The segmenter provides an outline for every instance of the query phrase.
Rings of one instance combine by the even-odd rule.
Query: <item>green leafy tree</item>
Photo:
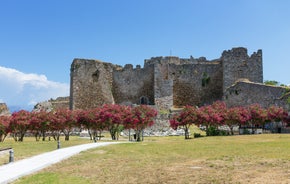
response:
[[[267,80],[263,82],[265,83],[263,84],[269,85],[278,86],[279,84],[280,83],[274,80]]]

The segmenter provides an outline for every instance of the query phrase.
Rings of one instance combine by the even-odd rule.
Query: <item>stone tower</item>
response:
[[[71,77],[70,100],[70,109],[86,109],[93,108],[99,105],[105,104],[109,104],[114,103],[113,93],[112,95],[113,70],[119,66],[108,63],[102,62],[96,60],[74,59],[74,60],[71,66]]]
[[[263,76],[262,55],[262,50],[257,50],[259,51],[255,52],[250,56],[248,55],[247,50],[248,49],[240,47],[238,48],[234,48],[230,50],[226,51],[223,52],[222,55],[221,59],[223,67],[223,91],[224,91],[238,80],[241,79],[247,79],[252,82],[261,83],[263,83]]]

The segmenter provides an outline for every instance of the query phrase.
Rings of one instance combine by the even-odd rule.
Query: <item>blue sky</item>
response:
[[[259,49],[263,50],[264,80],[275,80],[285,84],[290,84],[289,70],[290,52],[290,1],[286,0],[139,0],[51,0],[47,1],[31,0],[2,0],[0,4],[0,102],[6,102],[9,106],[29,109],[37,102],[60,96],[69,95],[70,64],[74,58],[80,58],[97,59],[121,65],[128,63],[143,65],[143,60],[151,57],[172,55],[187,58],[191,55],[195,57],[205,56],[209,59],[219,58],[223,50],[228,50],[234,47],[247,47],[249,54]]]

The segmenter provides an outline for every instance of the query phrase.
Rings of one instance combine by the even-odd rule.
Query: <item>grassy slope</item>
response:
[[[290,183],[290,135],[266,134],[268,135],[254,135],[219,137],[206,137],[188,140],[184,140],[183,137],[146,137],[144,143],[131,143],[98,148],[86,151],[80,154],[46,169],[40,172],[22,179],[15,183]]]

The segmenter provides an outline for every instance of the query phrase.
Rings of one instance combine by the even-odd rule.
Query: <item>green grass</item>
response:
[[[8,138],[3,142],[0,143],[0,148],[9,148],[9,147],[13,148],[14,152],[14,159],[15,161],[35,155],[50,151],[57,149],[57,141],[52,140],[50,141],[38,141],[37,143],[33,137],[25,137],[23,142],[15,142],[12,138]],[[71,136],[69,141],[64,141],[64,137],[60,137],[61,145],[61,147],[65,147],[77,145],[91,142],[89,139],[77,137],[75,136]],[[9,160],[9,154],[8,152],[0,155],[0,165],[6,164]]]
[[[141,143],[132,143],[113,145],[89,150],[71,158],[47,168],[33,175],[25,177],[16,182],[17,184],[26,183],[290,183],[290,134],[266,134],[264,135],[248,135],[240,136],[208,137],[186,140],[182,137],[145,137],[145,141]]]

